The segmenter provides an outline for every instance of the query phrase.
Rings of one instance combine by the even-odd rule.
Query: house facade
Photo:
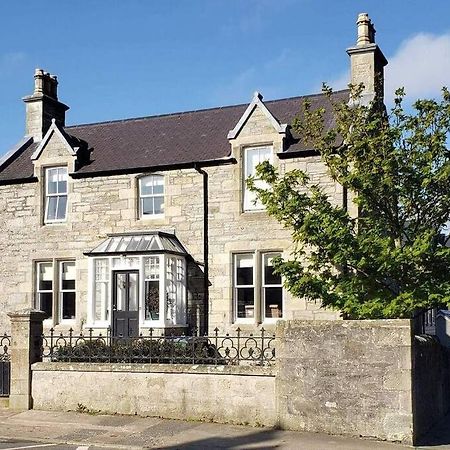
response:
[[[261,326],[269,329],[282,319],[338,319],[340,313],[321,309],[319,304],[291,296],[282,286],[282,279],[272,272],[271,260],[277,255],[289,256],[292,246],[290,233],[268,215],[245,186],[245,179],[253,173],[258,162],[269,160],[283,173],[294,168],[305,170],[313,181],[320,183],[337,205],[348,201],[341,186],[330,179],[317,153],[303,144],[290,126],[306,97],[314,107],[326,107],[328,121],[332,124],[332,115],[326,97],[320,94],[264,102],[261,94],[255,93],[249,104],[92,124],[65,126],[66,107],[58,98],[56,77],[37,68],[34,77],[34,92],[24,99],[26,106],[26,136],[0,160],[0,221],[2,232],[0,240],[0,321],[6,331],[10,322],[5,313],[23,308],[35,308],[46,311],[46,327],[102,330],[110,326],[116,334],[134,335],[152,328],[179,333],[198,328],[204,332],[218,328],[223,332],[241,329],[252,331]],[[364,83],[364,99],[382,98],[383,67],[388,63],[375,42],[375,31],[367,14],[358,16],[358,38],[355,46],[347,50],[351,61],[351,83]],[[350,101],[347,90],[334,93],[336,101]]]

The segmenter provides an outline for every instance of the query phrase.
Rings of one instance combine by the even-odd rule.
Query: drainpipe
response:
[[[204,311],[205,321],[205,329],[206,333],[209,333],[209,235],[208,212],[208,173],[203,170],[197,163],[194,167],[197,172],[202,175],[203,179],[203,243],[204,265],[204,293],[205,307]]]

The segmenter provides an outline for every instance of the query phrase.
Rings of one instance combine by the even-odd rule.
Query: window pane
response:
[[[145,320],[159,320],[159,281],[145,281]]]
[[[53,267],[52,263],[48,262],[50,263],[39,263],[38,267],[39,272],[38,277],[39,284],[38,282],[38,288],[40,291],[43,290],[52,290],[53,280]]]
[[[145,215],[149,215],[154,214],[153,202],[153,198],[151,197],[147,197],[149,198],[143,198],[141,202],[142,208],[142,214]]]
[[[63,220],[67,217],[66,216],[67,196],[58,196],[58,203],[56,217],[57,220]]]
[[[47,197],[46,219],[46,220],[51,221],[56,219],[57,205],[58,201],[58,197],[54,196],[55,197]]]
[[[153,194],[153,182],[152,177],[146,177],[140,179],[140,194],[143,195],[149,195]]]
[[[75,292],[66,292],[62,293],[62,313],[63,319],[75,319],[75,314],[76,296]]]
[[[253,285],[253,255],[236,255],[236,285]]]
[[[39,296],[39,309],[45,312],[47,317],[47,318],[52,316],[52,312],[53,294],[51,293],[40,293]]]
[[[162,214],[164,211],[164,198],[162,197],[154,197],[154,214]]]
[[[153,179],[153,194],[157,195],[159,194],[163,194],[164,192],[164,177],[162,176],[154,176]]]
[[[144,269],[145,279],[148,280],[158,280],[159,278],[159,258],[160,257],[157,256],[153,257],[148,257],[144,259]]]
[[[58,183],[58,170],[56,169],[47,169],[46,175],[47,181],[47,193],[50,194],[57,193]]]
[[[106,314],[106,308],[108,296],[109,288],[109,282],[96,282],[95,286],[94,311],[95,320],[105,320]]]
[[[128,311],[137,311],[138,309],[138,275],[134,273],[130,273],[128,277]]]
[[[259,162],[259,150],[257,149],[247,149],[246,152],[246,178],[254,174],[256,170],[256,167]]]
[[[67,169],[65,168],[59,168],[58,171],[58,193],[63,193],[61,194],[67,193]]]
[[[254,318],[254,288],[237,288],[237,318]]]
[[[271,287],[264,289],[265,293],[265,318],[278,318],[282,317],[282,287]]]
[[[272,261],[274,257],[279,255],[265,255],[264,258],[264,284],[269,285],[269,284],[282,285],[281,276],[282,275],[276,274],[273,271]]]

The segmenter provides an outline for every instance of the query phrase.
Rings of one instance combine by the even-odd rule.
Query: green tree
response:
[[[450,302],[450,249],[440,233],[450,218],[450,152],[447,148],[450,128],[450,92],[444,88],[440,100],[417,100],[409,113],[403,105],[404,89],[397,90],[394,106],[389,112],[375,104],[363,105],[360,101],[361,86],[351,86],[350,103],[335,103],[330,89],[323,87],[334,113],[334,125],[330,128],[325,126],[323,109],[313,110],[307,101],[292,126],[309,146],[318,151],[332,179],[341,184],[359,213],[351,215],[345,205],[334,205],[321,186],[312,182],[307,173],[295,169],[282,176],[267,161],[257,167],[257,176],[247,181],[249,188],[255,191],[268,212],[293,233],[294,251],[289,259],[278,258],[274,269],[284,277],[286,288],[295,295],[321,301],[323,306],[339,309],[348,318],[390,318],[409,317],[417,311]]]

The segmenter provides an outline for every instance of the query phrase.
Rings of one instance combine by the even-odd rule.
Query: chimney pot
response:
[[[375,43],[375,29],[367,13],[359,13],[357,21],[357,29],[358,33],[357,42],[357,46],[362,46],[370,44]]]

